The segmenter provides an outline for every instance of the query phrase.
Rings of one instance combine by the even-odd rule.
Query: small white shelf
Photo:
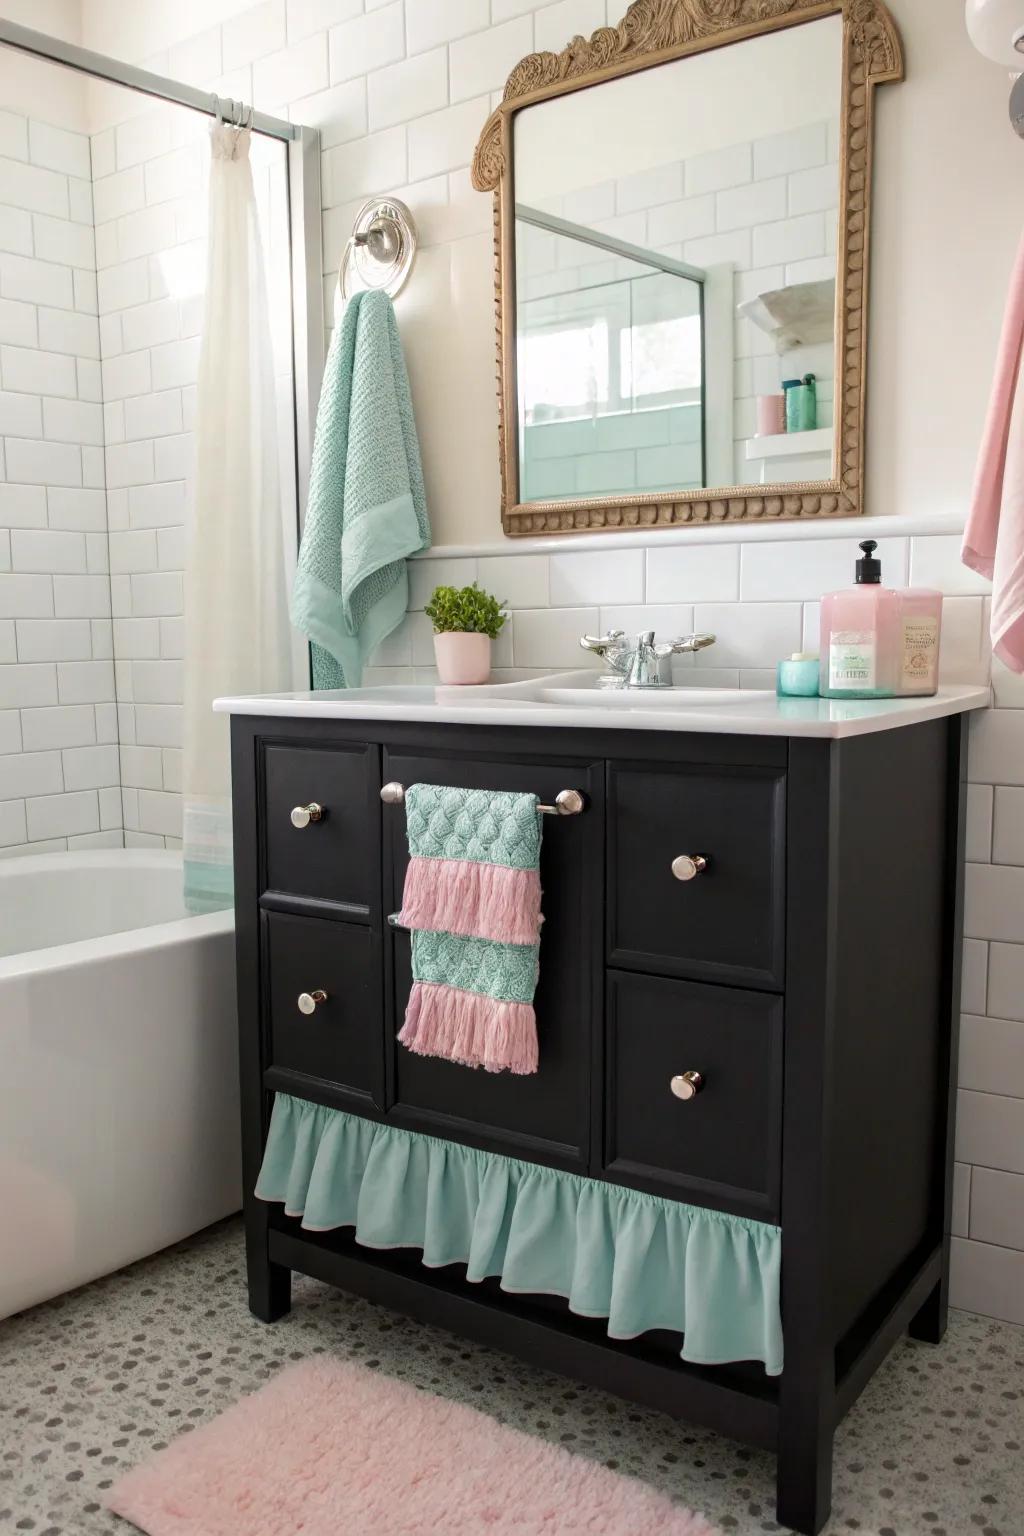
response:
[[[832,426],[799,432],[757,436],[746,440],[746,459],[756,460],[814,454],[831,453],[834,435]]]
[[[833,340],[835,325],[835,279],[829,278],[764,292],[737,305],[737,313],[771,336],[777,353],[781,354],[796,346]]]

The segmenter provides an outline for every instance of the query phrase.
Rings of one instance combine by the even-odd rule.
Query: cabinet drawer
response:
[[[266,886],[271,890],[330,901],[368,911],[379,865],[379,777],[376,771],[377,749],[363,745],[311,748],[269,743],[264,747]],[[312,806],[320,808],[319,819],[309,819],[305,826],[294,826],[291,812]]]
[[[610,1176],[652,1191],[763,1218],[774,1218],[778,1205],[782,1048],[782,999],[766,994],[615,972],[608,976],[605,1167]],[[701,1074],[702,1084],[691,1099],[680,1098],[671,1084],[690,1071]]]
[[[269,1046],[265,1064],[279,1073],[293,1074],[347,1090],[352,1099],[380,1106],[383,1075],[383,1046],[380,1022],[382,1008],[379,941],[368,927],[276,913],[263,913],[269,1021]],[[296,1082],[290,1090],[301,1094],[303,1085]]]
[[[617,967],[781,990],[784,966],[784,774],[778,769],[716,765],[679,765],[656,770],[611,763],[609,767],[609,836],[608,887],[609,963]],[[687,858],[707,861],[692,878],[678,878],[691,868],[676,861]]]

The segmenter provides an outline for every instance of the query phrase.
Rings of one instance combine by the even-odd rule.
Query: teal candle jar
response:
[[[784,385],[785,401],[786,429],[787,433],[801,432],[815,429],[817,424],[816,380],[814,374],[809,374],[799,381],[789,381]]]
[[[777,695],[785,697],[817,697],[819,690],[819,659],[815,653],[799,652],[777,663]]]

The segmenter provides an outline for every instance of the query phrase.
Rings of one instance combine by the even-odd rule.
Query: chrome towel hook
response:
[[[347,301],[355,292],[370,289],[381,289],[394,298],[401,290],[409,276],[417,248],[418,238],[414,220],[408,207],[397,198],[373,197],[361,207],[354,222],[352,235],[346,245],[339,269],[338,286],[342,299]]]

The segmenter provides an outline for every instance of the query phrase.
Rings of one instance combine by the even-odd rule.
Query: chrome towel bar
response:
[[[539,804],[537,809],[541,813],[547,815],[569,816],[578,815],[586,809],[586,799],[581,791],[574,789],[563,789],[556,795],[554,804]],[[383,802],[390,805],[402,805],[405,799],[405,786],[393,780],[380,788],[380,797]]]

